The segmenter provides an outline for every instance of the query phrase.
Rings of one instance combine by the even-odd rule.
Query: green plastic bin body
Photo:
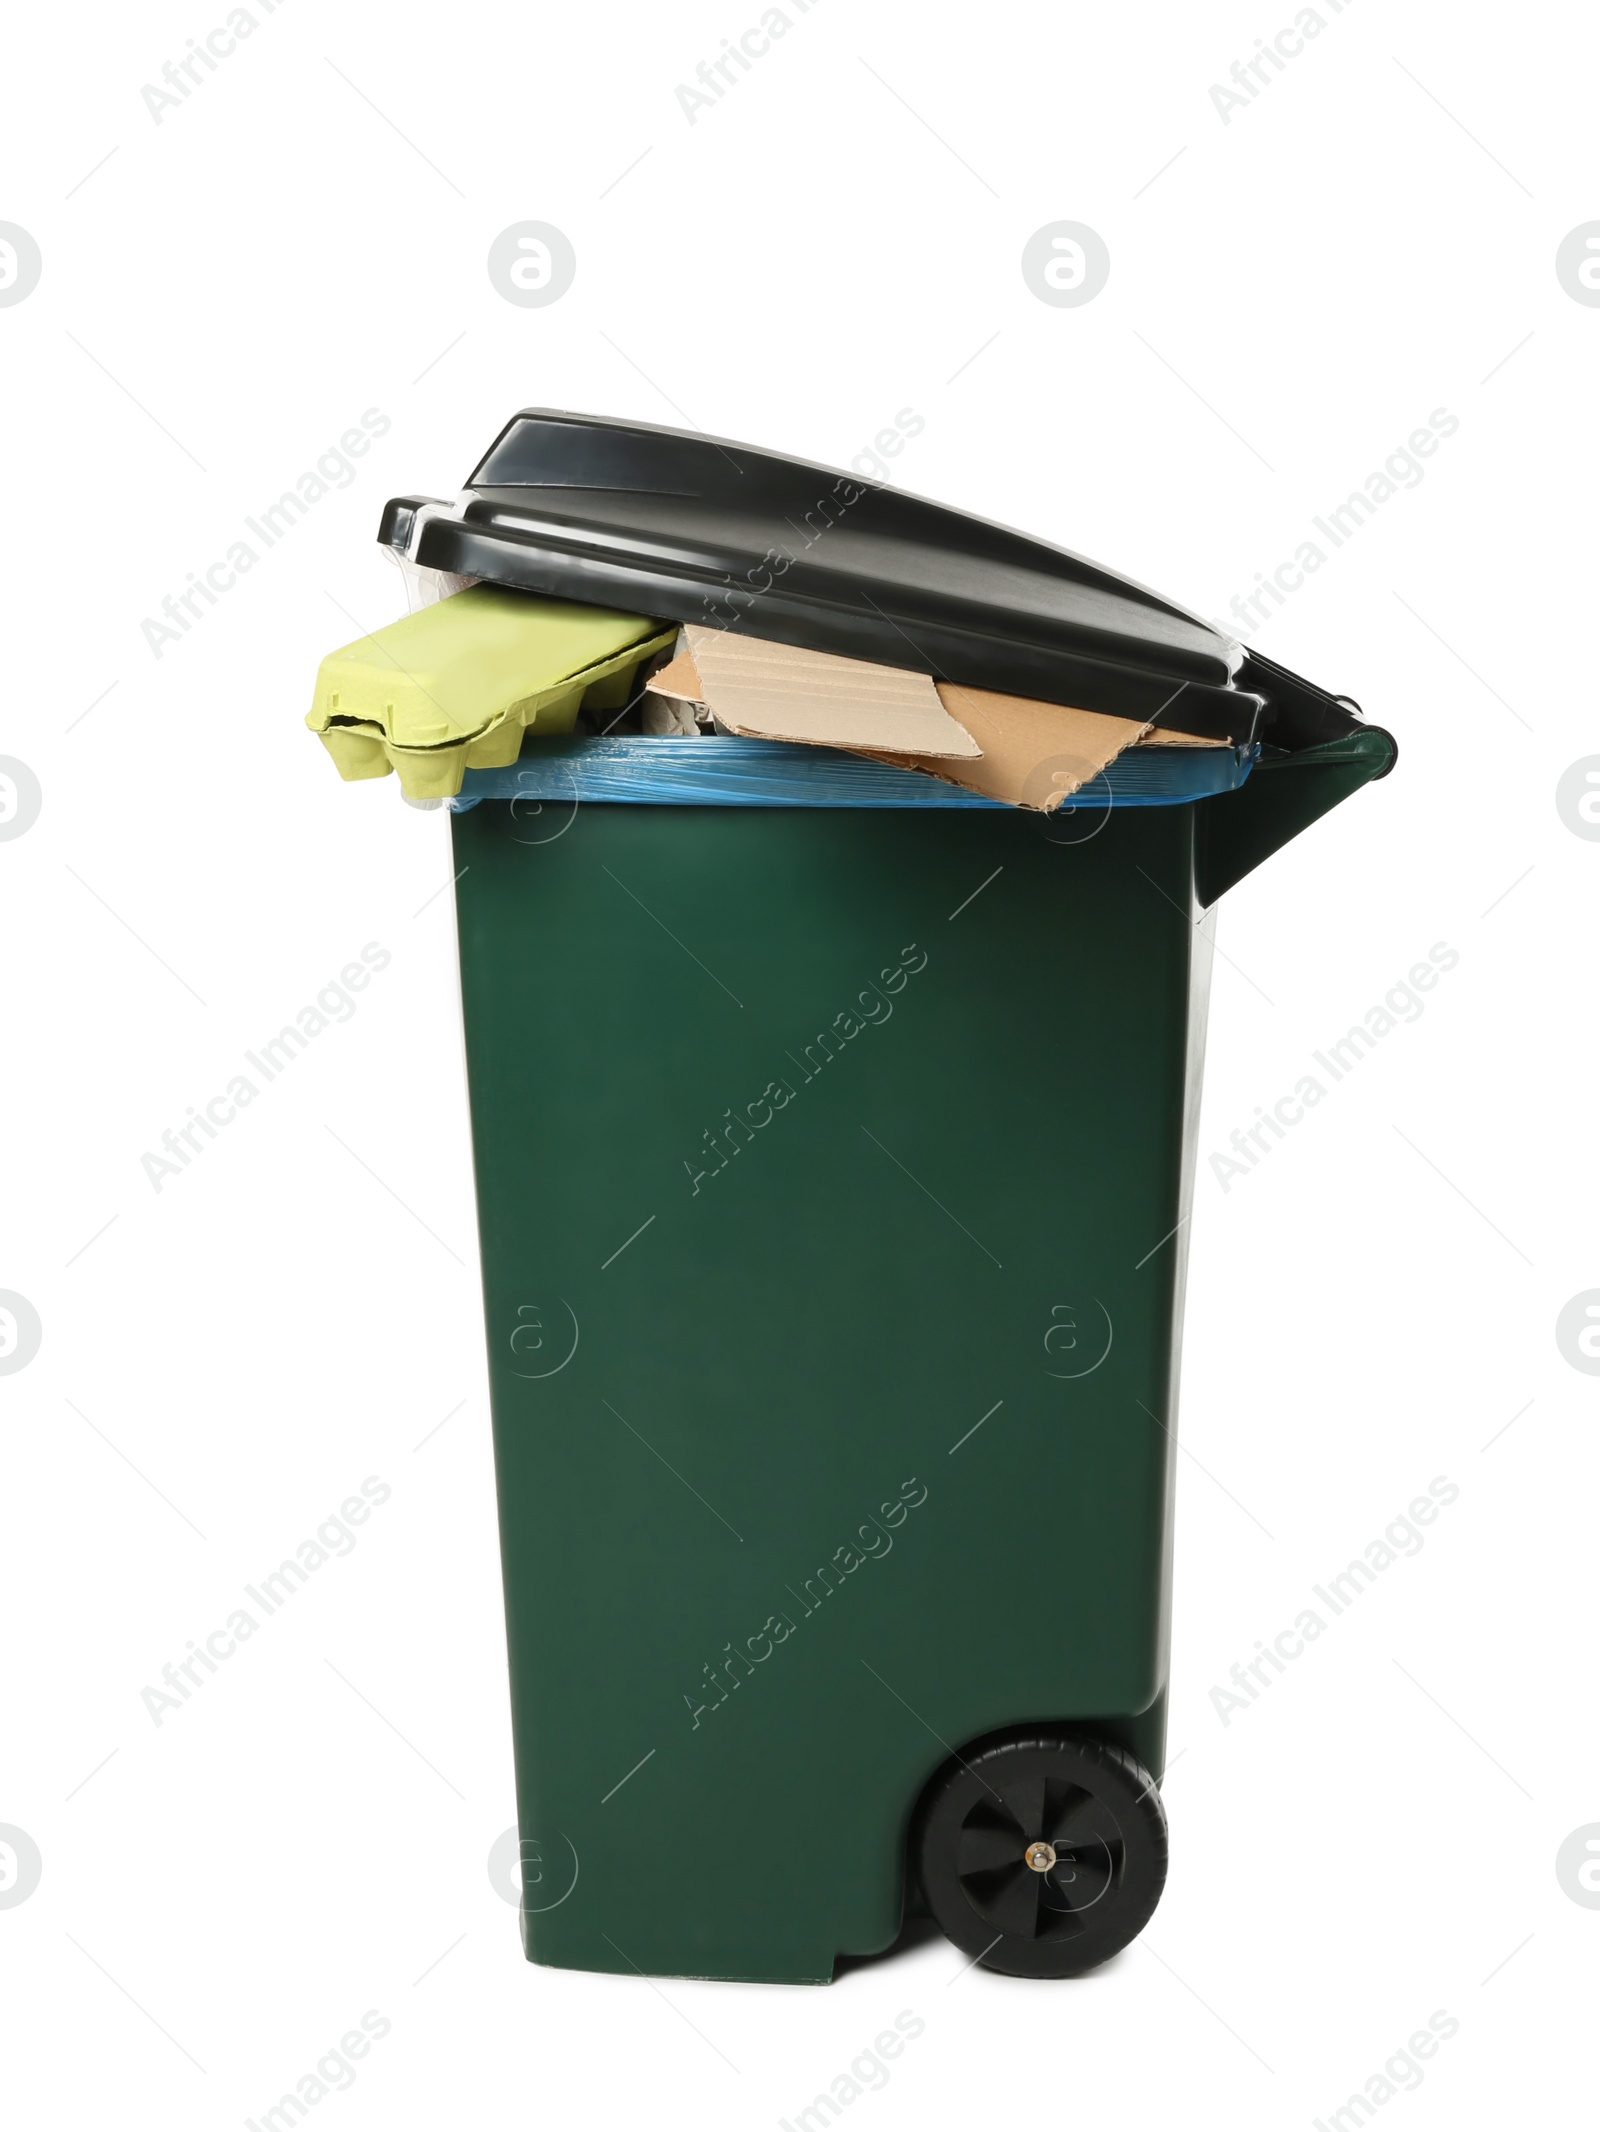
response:
[[[1113,810],[1099,826],[997,810],[580,806],[564,833],[488,800],[453,819],[460,945],[503,1553],[528,1956],[541,1963],[617,1972],[814,1982],[894,1941],[903,1919],[907,1822],[924,1783],[956,1747],[992,1729],[1037,1720],[1084,1721],[1162,1771],[1179,1340],[1210,953],[1195,881],[1235,872],[1193,804]]]

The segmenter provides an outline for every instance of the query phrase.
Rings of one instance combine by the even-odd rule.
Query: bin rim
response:
[[[897,809],[979,809],[1024,815],[1059,833],[1063,815],[1097,819],[1110,809],[1181,805],[1240,790],[1252,774],[1262,752],[1259,742],[1232,748],[1166,746],[1126,749],[1082,785],[1059,810],[1021,809],[925,773],[834,748],[743,737],[704,736],[534,737],[527,738],[516,761],[504,767],[466,770],[459,794],[445,803],[459,813],[486,800],[543,803],[609,803],[682,806]]]

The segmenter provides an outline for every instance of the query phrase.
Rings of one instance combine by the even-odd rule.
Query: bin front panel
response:
[[[1193,923],[1193,811],[1183,806],[1051,819],[1012,813],[483,805],[454,818],[459,927],[505,1582],[529,1954],[538,1960],[605,1970],[809,1979],[891,1942],[900,1924],[905,1823],[921,1787],[952,1746],[1000,1725],[1055,1717],[1099,1722],[1157,1764],[1164,1676],[1177,1317],[1206,942]]]

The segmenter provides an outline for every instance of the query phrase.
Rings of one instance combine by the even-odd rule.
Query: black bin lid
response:
[[[696,623],[918,671],[954,682],[1148,720],[1182,731],[1296,749],[1340,736],[1359,724],[1349,706],[1244,650],[1212,625],[1141,586],[1051,544],[840,470],[685,431],[536,408],[508,422],[455,502],[403,496],[385,506],[379,540],[422,566],[684,623]]]

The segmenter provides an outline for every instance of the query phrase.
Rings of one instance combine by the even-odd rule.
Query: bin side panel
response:
[[[1165,1631],[1186,1105],[1195,1085],[1192,813],[1181,807],[1082,817],[584,806],[538,812],[489,801],[455,819],[458,904],[522,1832],[533,1859],[524,1926],[534,1959],[601,1970],[826,1979],[837,1953],[879,1950],[899,1929],[906,1817],[948,1744],[1030,1718],[1099,1720],[1158,1755]]]

